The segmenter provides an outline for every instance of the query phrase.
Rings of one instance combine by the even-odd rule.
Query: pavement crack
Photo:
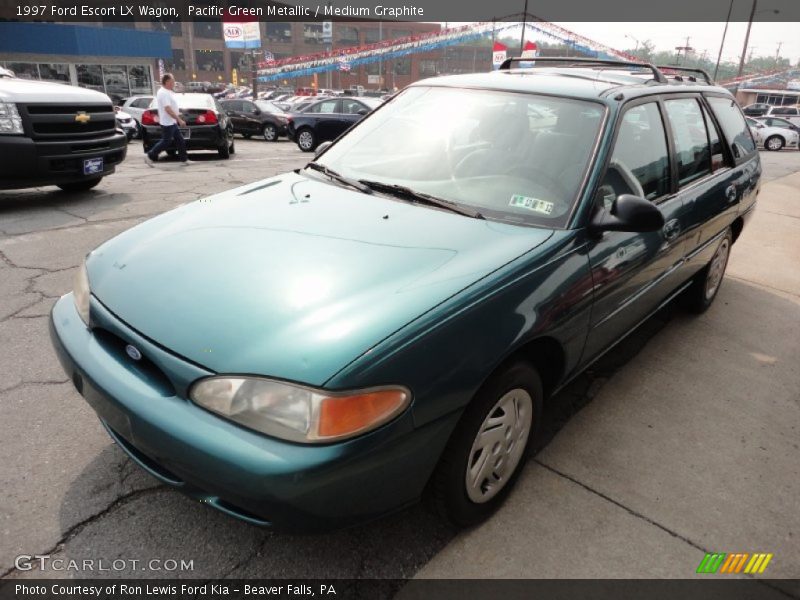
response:
[[[643,514],[633,509],[626,506],[620,502],[580,481],[573,477],[550,466],[537,459],[533,459],[534,462],[549,471],[583,488],[593,494],[611,503],[627,512],[627,513],[652,525],[674,537],[686,543],[696,549],[706,553],[710,551],[688,538],[664,526]]]
[[[0,389],[0,394],[11,392],[23,387],[35,385],[61,385],[70,382],[68,378],[63,380],[54,380],[32,381],[23,381],[8,388]]]
[[[266,547],[267,542],[271,539],[271,534],[265,533],[264,537],[256,546],[254,550],[241,560],[235,564],[232,568],[219,577],[221,579],[226,579],[230,577],[230,575],[236,572],[247,564],[261,554],[262,550]]]
[[[102,510],[90,516],[69,528],[55,544],[50,549],[36,554],[40,555],[50,555],[54,554],[62,549],[64,545],[80,533],[83,529],[106,516],[125,505],[140,498],[163,490],[167,487],[161,484],[151,487],[133,491],[117,498]],[[0,579],[4,579],[17,571],[17,567],[12,567],[0,574]]]

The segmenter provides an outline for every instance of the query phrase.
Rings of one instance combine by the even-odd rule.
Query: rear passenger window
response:
[[[756,151],[756,146],[751,133],[740,110],[732,98],[709,96],[707,98],[713,112],[717,119],[737,161],[748,157]]]
[[[615,198],[622,194],[632,194],[653,200],[667,193],[669,189],[669,170],[667,144],[660,112],[657,103],[648,103],[631,108],[623,115],[611,159],[603,181],[599,189],[599,201],[608,209]]]
[[[665,105],[674,139],[678,169],[679,186],[683,186],[711,172],[710,151],[708,137],[700,105],[696,99],[686,98],[687,99],[666,100]]]
[[[712,172],[724,166],[725,166],[725,157],[721,139],[716,126],[710,114],[705,106],[702,106],[703,115],[705,120],[709,138],[709,143],[711,151],[711,168]]]

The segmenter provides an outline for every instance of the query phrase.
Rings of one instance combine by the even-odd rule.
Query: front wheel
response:
[[[765,148],[770,151],[780,151],[784,147],[785,143],[784,139],[778,135],[773,135],[766,140],[764,144]]]
[[[732,244],[732,234],[729,227],[719,244],[709,264],[695,276],[691,286],[686,291],[685,300],[687,308],[692,312],[699,314],[705,312],[712,304],[718,292],[725,273]]]
[[[527,457],[527,449],[535,435],[542,415],[543,391],[541,380],[535,368],[526,362],[519,361],[499,370],[484,385],[467,408],[450,439],[430,482],[429,493],[434,506],[441,516],[455,525],[463,527],[474,525],[488,518],[501,504],[510,492]]]
[[[297,142],[298,146],[302,151],[307,152],[312,152],[316,146],[316,139],[314,133],[309,129],[303,129],[298,132],[297,137]]]
[[[76,192],[89,190],[97,186],[102,181],[102,177],[98,178],[75,182],[61,184],[57,184],[60,189],[66,192]]]

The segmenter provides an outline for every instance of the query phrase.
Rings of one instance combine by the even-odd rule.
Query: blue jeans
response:
[[[179,156],[181,162],[187,161],[186,143],[180,132],[178,124],[161,126],[162,136],[158,143],[150,149],[147,154],[151,160],[156,161],[160,152],[168,149],[174,140]]]

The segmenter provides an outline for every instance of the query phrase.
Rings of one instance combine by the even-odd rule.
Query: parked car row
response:
[[[758,146],[770,151],[779,151],[785,148],[790,149],[798,149],[800,146],[800,128],[787,121],[770,117],[752,118],[747,116],[747,122]]]

